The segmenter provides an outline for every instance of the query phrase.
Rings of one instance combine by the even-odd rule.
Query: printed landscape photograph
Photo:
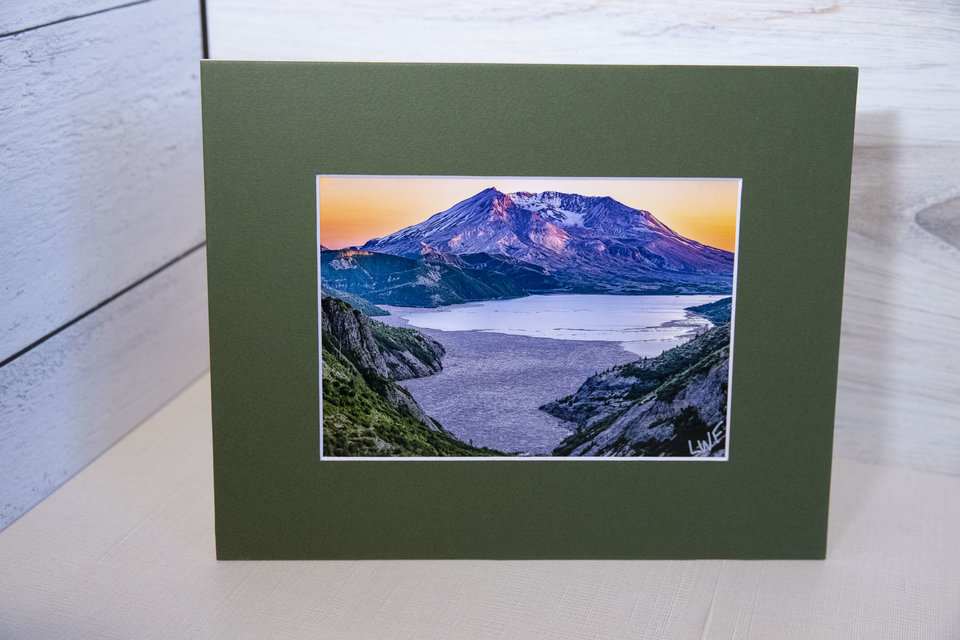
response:
[[[497,459],[728,460],[737,234],[741,181],[734,178],[586,178],[321,175],[317,177],[321,385],[321,457],[339,459]]]

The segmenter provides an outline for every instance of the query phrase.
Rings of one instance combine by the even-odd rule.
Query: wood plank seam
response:
[[[202,47],[202,59],[209,59],[209,43],[208,32],[207,13],[206,0],[199,0],[199,8],[201,25]]]
[[[151,2],[154,0],[134,0],[134,1],[121,4],[111,7],[73,16],[69,16],[41,24],[17,30],[0,33],[0,38],[17,35],[54,25],[66,22],[96,15],[119,9],[127,8],[133,6]]]
[[[206,240],[185,251],[109,297],[31,343],[0,362],[0,368],[15,360],[100,309],[178,262],[206,246]]]

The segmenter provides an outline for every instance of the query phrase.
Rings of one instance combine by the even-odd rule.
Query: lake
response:
[[[442,343],[447,351],[440,374],[401,382],[428,413],[461,440],[507,452],[547,455],[573,430],[573,425],[540,411],[537,407],[575,392],[586,378],[610,367],[635,360],[641,355],[652,357],[691,338],[712,324],[684,309],[717,300],[726,296],[627,296],[558,294],[460,304],[432,309],[382,306],[393,315],[374,319],[393,326],[413,326]]]
[[[434,309],[386,307],[392,314],[403,318],[413,327],[443,331],[478,331],[562,340],[618,342],[625,349],[637,355],[653,357],[688,340],[713,325],[705,318],[688,312],[686,308],[716,301],[726,296],[702,295],[655,295],[643,296],[558,294],[554,295],[537,295],[506,300],[495,300],[454,305]]]

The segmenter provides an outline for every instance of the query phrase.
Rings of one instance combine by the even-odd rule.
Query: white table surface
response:
[[[0,639],[98,638],[134,639],[238,638],[960,638],[960,478],[839,458],[834,459],[828,554],[826,561],[377,561],[217,562],[214,547],[209,379],[206,375],[37,507],[0,534]]]

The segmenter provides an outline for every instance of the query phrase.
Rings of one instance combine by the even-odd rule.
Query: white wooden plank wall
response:
[[[2,3],[0,23],[0,168],[0,425],[0,529],[7,525],[110,446],[204,371],[207,365],[205,275],[198,60],[203,56],[200,11],[198,0],[146,0],[135,2],[85,0],[80,2]]]
[[[0,132],[4,166],[4,187],[0,195],[0,234],[4,249],[0,256],[0,290],[5,308],[0,325],[0,360],[4,359],[203,240],[198,61],[201,56],[199,5],[193,0],[154,0],[52,25],[0,39],[0,100],[6,125]]]
[[[205,261],[205,249],[201,248],[0,369],[0,425],[4,425],[0,447],[4,461],[0,468],[0,521],[7,524],[48,495],[191,382],[208,367]]]
[[[960,475],[960,172],[960,15],[956,3],[927,0],[901,1],[743,0],[731,2],[654,0],[647,2],[517,1],[369,0],[347,3],[318,3],[307,0],[209,0],[211,57],[233,59],[556,63],[853,65],[861,68],[847,263],[835,447],[836,454],[873,462]]]
[[[32,0],[28,2],[8,2],[0,5],[0,37],[100,12],[109,10],[122,5],[133,4],[149,0],[79,0]]]

